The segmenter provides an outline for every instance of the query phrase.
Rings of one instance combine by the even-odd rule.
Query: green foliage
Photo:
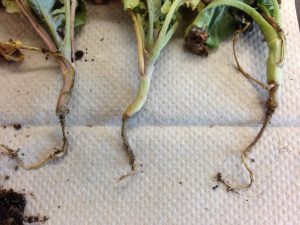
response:
[[[188,29],[186,33],[188,34],[191,27],[193,25],[197,27],[206,32],[209,36],[205,43],[208,47],[213,48],[218,47],[221,42],[236,31],[241,23],[240,17],[241,18],[242,17],[246,18],[245,14],[239,10],[230,8],[226,6],[220,6],[212,8],[202,11],[203,7],[199,8],[199,13],[197,17],[192,24]],[[259,10],[263,14],[270,15],[268,16],[274,17],[274,1],[278,0],[235,0],[237,1],[241,1]],[[236,15],[239,14],[240,18],[238,18]]]
[[[15,13],[20,12],[20,10],[15,1],[13,0],[2,0],[1,2],[2,4],[5,8],[8,13]]]

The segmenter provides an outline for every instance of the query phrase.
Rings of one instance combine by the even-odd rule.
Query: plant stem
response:
[[[150,83],[154,68],[154,66],[153,65],[150,65],[146,66],[145,74],[141,75],[140,78],[140,82],[138,90],[135,98],[130,105],[129,105],[124,113],[124,114],[126,117],[130,117],[134,115],[136,113],[141,110],[145,103],[146,102],[150,87]]]
[[[279,66],[283,58],[284,50],[284,42],[280,32],[282,32],[277,25],[272,24],[266,20],[254,9],[248,5],[240,1],[230,0],[213,0],[201,13],[202,15],[205,11],[213,7],[224,6],[228,6],[237,8],[246,13],[257,23],[261,30],[263,34],[268,45],[269,50],[269,54],[266,62],[267,70],[267,76],[269,91],[269,95],[268,99],[266,103],[266,109],[265,118],[261,129],[252,142],[247,148],[242,151],[241,156],[242,161],[248,172],[250,177],[249,183],[242,185],[233,186],[223,180],[221,180],[223,184],[227,187],[227,190],[236,190],[245,189],[251,187],[254,177],[252,171],[248,165],[246,160],[246,156],[257,143],[261,138],[269,123],[271,118],[275,111],[278,105],[279,93],[278,89],[281,82],[281,69]],[[278,20],[278,14],[277,16],[274,9],[274,15]],[[196,20],[196,22],[202,22]]]
[[[153,33],[154,29],[154,10],[153,1],[151,0],[146,0],[148,12],[148,21],[149,19],[148,28],[146,43],[146,46],[148,49],[152,47],[154,43]]]
[[[70,28],[71,44],[71,61],[74,68],[75,68],[75,23],[76,9],[78,4],[77,0],[71,0],[71,9],[70,24]]]
[[[163,25],[159,33],[159,35],[152,51],[152,56],[155,58],[151,59],[155,62],[161,51],[165,45],[166,35],[170,27],[170,24],[173,16],[175,12],[185,1],[181,0],[175,0],[172,4],[170,8],[169,12],[168,12]]]
[[[65,22],[64,39],[62,45],[60,49],[60,52],[71,62],[71,25],[71,5],[70,0],[64,0],[65,14]]]
[[[273,17],[275,21],[276,21],[279,25],[281,20],[280,15],[280,11],[279,7],[278,0],[272,0],[273,8],[274,6],[273,11]]]
[[[24,0],[15,0],[22,13],[32,26],[33,28],[39,36],[43,41],[50,51],[55,52],[57,51],[57,48],[55,44],[52,40],[49,35],[46,31],[38,22],[35,17],[27,6],[24,2]]]
[[[153,39],[153,23],[152,2],[147,0],[148,7],[149,21],[149,28],[146,43],[143,43],[144,36],[143,35],[143,29],[141,28],[140,21],[138,16],[134,15],[134,12],[130,12],[132,17],[136,34],[137,43],[138,47],[139,65],[140,69],[140,81],[138,90],[136,96],[123,114],[122,119],[122,123],[121,134],[124,146],[127,153],[129,157],[132,170],[134,173],[130,173],[125,175],[120,178],[120,180],[132,175],[135,174],[135,158],[134,154],[128,140],[126,132],[126,124],[129,118],[141,110],[145,103],[150,89],[150,84],[153,73],[154,72],[155,64],[162,50],[166,45],[176,30],[178,26],[178,22],[176,22],[170,27],[174,14],[182,4],[187,1],[181,0],[176,0],[173,2],[164,22],[154,46],[151,44]],[[150,52],[145,52],[145,48]],[[151,33],[151,37],[149,36]],[[149,46],[151,47],[149,50]]]
[[[51,34],[52,38],[53,38],[56,45],[58,47],[60,46],[62,41],[61,38],[57,32],[56,28],[54,27],[52,22],[51,22],[49,17],[47,16],[49,15],[43,14],[43,16],[45,20],[45,22]]]
[[[141,29],[141,26],[139,26],[138,17],[131,11],[129,11],[130,14],[133,22],[135,31],[137,44],[138,58],[138,62],[139,66],[140,74],[144,74],[145,72],[144,52],[143,33]]]
[[[65,116],[69,113],[68,104],[70,98],[74,83],[75,73],[74,68],[71,63],[71,57],[72,53],[71,46],[71,25],[70,4],[70,0],[64,0],[65,5],[66,9],[66,13],[65,36],[63,46],[61,50],[63,56],[57,53],[57,46],[54,44],[58,42],[57,40],[54,42],[44,28],[40,25],[31,11],[26,4],[24,0],[16,0],[16,4],[17,3],[22,13],[28,20],[34,29],[40,37],[44,42],[50,51],[56,58],[60,65],[62,73],[63,73],[64,83],[59,95],[57,104],[56,109],[56,113],[59,118],[61,125],[63,137],[63,144],[61,149],[57,149],[53,154],[51,154],[46,158],[32,167],[27,167],[33,169],[34,169],[43,165],[48,161],[55,158],[64,156],[66,152],[68,147],[68,143],[65,130]]]

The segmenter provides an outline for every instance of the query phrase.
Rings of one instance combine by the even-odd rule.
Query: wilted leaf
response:
[[[19,62],[23,60],[24,60],[24,55],[20,50],[21,45],[22,47],[22,43],[19,41],[13,41],[11,40],[7,42],[0,42],[0,56],[4,58],[4,59],[8,61]]]

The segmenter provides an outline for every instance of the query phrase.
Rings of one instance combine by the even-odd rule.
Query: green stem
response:
[[[45,18],[45,23],[46,23],[49,30],[52,36],[57,47],[58,48],[62,41],[61,38],[57,32],[56,28],[54,27],[52,22],[51,22],[49,17],[47,15],[43,14],[44,20]],[[41,12],[43,12],[42,10]]]
[[[278,0],[272,0],[273,8],[274,6],[273,11],[273,17],[275,21],[279,24],[280,24],[280,19],[281,21],[280,15],[280,11],[279,7]]]
[[[166,17],[163,25],[159,33],[159,35],[154,47],[151,54],[152,54],[152,57],[150,58],[158,56],[161,50],[162,50],[165,45],[166,35],[170,27],[170,24],[172,20],[174,14],[182,4],[186,1],[182,0],[175,0],[172,4],[170,9]],[[153,58],[155,59],[151,59],[151,61],[154,61],[158,58]]]
[[[200,17],[207,10],[214,7],[223,6],[229,6],[237,8],[246,13],[252,18],[260,28],[263,34],[268,45],[269,51],[269,55],[267,61],[267,76],[268,82],[274,82],[280,85],[281,79],[282,74],[281,69],[278,65],[282,60],[282,56],[284,47],[283,41],[279,32],[270,24],[254,9],[250,6],[240,1],[232,0],[214,0],[201,12]],[[197,18],[195,21],[197,22]],[[274,100],[277,101],[277,99]]]
[[[130,117],[134,114],[141,110],[147,99],[150,87],[150,84],[155,65],[156,62],[159,56],[161,51],[166,45],[176,30],[178,26],[178,22],[175,22],[170,28],[170,24],[173,16],[176,11],[185,1],[181,0],[175,0],[172,5],[165,19],[164,23],[160,32],[157,40],[150,54],[145,57],[145,63],[144,70],[145,68],[144,75],[142,72],[140,78],[140,82],[137,95],[133,101],[128,107],[124,114],[126,117]]]
[[[129,105],[124,113],[125,116],[129,118],[130,117],[141,110],[145,103],[146,102],[150,87],[150,84],[154,68],[154,64],[146,64],[145,70],[145,74],[140,76],[140,81],[139,86],[136,97],[135,98],[130,105]]]
[[[138,24],[140,31],[143,43],[145,43],[145,33],[144,29],[142,25],[143,24],[141,15],[139,14],[141,13],[137,13],[136,15],[138,23]]]
[[[146,0],[148,12],[149,21],[148,28],[147,38],[146,42],[146,46],[147,48],[151,48],[153,46],[154,42],[153,36],[154,32],[154,10],[153,1],[151,0]]]
[[[258,3],[257,2],[257,6],[260,11],[268,16],[271,16],[266,6],[262,4]]]
[[[177,29],[179,25],[179,23],[177,20],[171,27],[168,31],[166,35],[165,34],[165,38],[164,41],[162,45],[162,50],[167,44],[167,42],[168,44],[170,40]]]
[[[71,53],[72,55],[71,46],[72,46],[71,41],[71,7],[70,0],[64,0],[65,14],[66,18],[65,19],[65,33],[64,38],[60,51],[65,57],[66,58],[71,62]]]

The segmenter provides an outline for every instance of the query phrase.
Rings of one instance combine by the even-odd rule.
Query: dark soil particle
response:
[[[20,130],[22,127],[22,125],[20,124],[14,124],[13,126],[15,130]]]
[[[9,176],[5,176],[4,178],[5,180],[9,180],[10,177]]]
[[[215,190],[220,186],[218,185],[214,185],[216,186],[212,187],[213,190]]]
[[[81,50],[77,50],[75,53],[75,59],[76,61],[81,60],[84,54],[85,53]]]
[[[0,224],[3,225],[24,225],[24,222],[30,223],[41,222],[45,222],[49,218],[45,217],[40,218],[39,216],[25,216],[24,213],[25,208],[26,204],[26,199],[24,194],[22,193],[18,193],[11,189],[7,190],[3,189],[5,190],[0,190]]]

